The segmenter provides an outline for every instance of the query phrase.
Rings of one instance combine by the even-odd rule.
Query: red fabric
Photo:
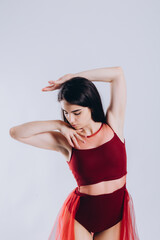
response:
[[[62,206],[57,216],[51,232],[49,236],[48,240],[77,240],[75,239],[74,230],[74,223],[75,215],[79,205],[80,196],[75,193],[76,189],[74,189],[68,196]],[[121,227],[120,240],[139,240],[138,234],[136,226],[134,207],[132,198],[127,189],[125,189],[125,196],[124,201],[123,216],[121,224]],[[93,236],[94,234],[92,231],[91,235]],[[70,211],[67,211],[69,207]]]
[[[121,227],[120,240],[139,240],[138,232],[136,224],[136,218],[135,214],[134,205],[132,197],[126,188],[126,192],[124,202],[124,209],[123,216],[121,224]]]
[[[71,158],[69,162],[67,161],[68,165],[74,176],[77,182],[78,186],[94,184],[103,181],[112,180],[117,179],[123,176],[127,173],[127,157],[125,145],[125,141],[124,144],[113,130],[114,134],[113,138],[108,141],[106,141],[106,135],[108,131],[108,125],[104,124],[103,123],[104,127],[97,133],[100,135],[96,135],[92,138],[92,142],[97,142],[97,140],[101,139],[105,140],[105,143],[101,144],[97,147],[84,149],[80,149],[72,148],[72,154]]]
[[[92,232],[97,233],[109,228],[114,225],[118,223],[122,218],[123,214],[123,207],[125,192],[126,185],[124,185],[124,186],[110,193],[94,195],[90,195],[83,193],[79,192],[77,188],[76,194],[80,195],[80,202],[79,207],[76,213],[75,218],[76,220],[90,232]]]
[[[76,210],[79,204],[79,198],[81,197],[75,194],[75,188],[68,196],[62,206],[57,216],[51,232],[49,236],[48,240],[75,240],[74,231],[74,221]],[[72,211],[68,211],[68,208],[72,209],[70,210]]]

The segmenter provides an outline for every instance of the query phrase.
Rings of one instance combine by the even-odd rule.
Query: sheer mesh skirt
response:
[[[78,187],[72,190],[64,202],[61,208],[58,213],[50,234],[48,240],[75,240],[74,229],[74,223],[75,219],[80,221],[81,224],[84,225],[91,234],[93,236],[95,232],[91,230],[94,229],[99,232],[111,227],[121,220],[120,240],[139,240],[136,224],[135,217],[135,213],[134,209],[133,200],[127,189],[125,184],[122,188],[108,194],[94,195],[89,195],[78,192]],[[106,212],[101,211],[102,205]],[[91,209],[96,209],[92,214]],[[100,204],[94,208],[94,204]],[[98,219],[101,215],[103,217]],[[84,207],[86,203],[86,208]]]

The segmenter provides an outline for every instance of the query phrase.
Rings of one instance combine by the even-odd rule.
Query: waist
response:
[[[124,175],[124,176],[118,179],[112,180],[104,181],[94,184],[89,185],[81,186],[78,187],[78,191],[81,193],[83,193],[91,195],[96,195],[110,193],[122,187],[123,187],[126,182],[126,175]]]

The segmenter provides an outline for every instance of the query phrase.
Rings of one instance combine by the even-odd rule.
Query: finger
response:
[[[47,82],[51,83],[54,83],[56,81],[51,80]]]
[[[44,88],[52,88],[56,86],[54,85],[50,85],[52,86],[47,86]]]
[[[85,138],[87,138],[87,134],[83,133],[80,132],[80,131],[78,131],[79,129],[75,131],[78,131],[78,134],[85,137]]]
[[[75,145],[79,148],[80,148],[80,147],[75,137],[73,136],[71,139]]]
[[[51,91],[52,89],[43,88],[42,91]]]
[[[87,143],[86,142],[79,134],[80,133],[76,134],[77,138],[80,139],[83,143]]]
[[[55,83],[54,82],[50,82],[48,81],[49,84],[55,85]]]
[[[74,146],[71,140],[69,139],[71,138],[67,138],[68,141],[71,146],[74,147]]]
[[[50,87],[46,87],[41,90],[43,91],[50,91],[55,89],[55,87],[51,86]]]
[[[87,138],[87,135],[83,133],[77,133],[80,135],[86,138]]]

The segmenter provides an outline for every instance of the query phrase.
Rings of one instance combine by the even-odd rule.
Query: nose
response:
[[[75,122],[75,117],[74,116],[70,114],[68,118],[68,119],[70,123],[70,124],[74,124]]]

